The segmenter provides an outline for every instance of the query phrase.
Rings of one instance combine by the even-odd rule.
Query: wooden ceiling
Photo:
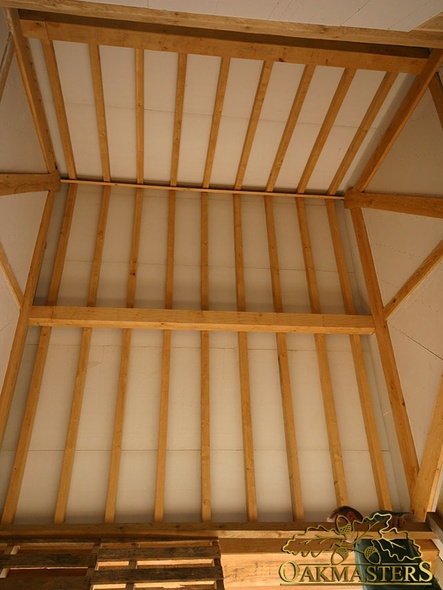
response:
[[[48,173],[42,175],[2,173],[2,194],[50,190],[25,292],[12,285],[22,310],[0,401],[0,441],[6,429],[28,326],[42,327],[34,371],[1,522],[11,525],[16,515],[52,328],[82,327],[78,369],[53,522],[65,522],[92,330],[105,327],[122,329],[122,350],[104,522],[113,523],[116,512],[128,369],[133,329],[162,330],[162,369],[154,518],[157,523],[164,519],[171,330],[191,330],[201,332],[201,520],[211,521],[209,394],[209,332],[238,332],[246,511],[248,521],[257,521],[257,508],[248,357],[248,333],[256,332],[275,333],[283,413],[292,520],[304,520],[286,334],[314,334],[327,426],[328,442],[337,504],[347,503],[348,498],[325,335],[349,335],[379,507],[392,506],[382,458],[365,366],[361,336],[375,333],[379,346],[408,488],[415,510],[423,518],[433,499],[436,483],[429,489],[429,473],[435,473],[435,457],[427,458],[419,467],[386,319],[442,256],[441,242],[401,292],[383,306],[362,211],[366,207],[441,218],[441,199],[421,196],[386,195],[365,192],[425,92],[430,89],[439,118],[443,125],[443,90],[438,71],[443,62],[443,41],[440,34],[423,30],[406,33],[348,29],[187,15],[70,1],[44,2],[2,0],[11,30],[2,69],[5,80],[14,47]],[[103,187],[86,306],[57,305],[77,188]],[[119,308],[96,305],[107,215],[112,192],[136,189],[126,300]],[[168,195],[165,293],[163,309],[141,308],[136,302],[136,281],[144,191],[150,189]],[[173,309],[173,283],[176,198],[181,194],[201,194],[200,309]],[[236,295],[235,310],[211,310],[209,294],[208,205],[211,195],[232,196]],[[307,313],[284,313],[274,210],[275,199],[295,198],[309,303]],[[243,259],[242,198],[263,199],[272,294],[272,310],[248,310]],[[343,313],[323,314],[304,197],[324,202],[343,303]],[[66,209],[46,305],[33,305],[54,198],[61,183],[69,186]],[[357,313],[335,201],[351,210],[371,308],[370,316]],[[133,87],[122,100],[131,122],[120,135],[112,111],[121,79],[133,81]],[[212,111],[192,112],[193,106],[186,101],[193,92],[192,82],[205,91]],[[95,122],[75,125],[75,104],[83,91],[84,113],[94,110]],[[266,125],[281,93],[287,103],[273,125]],[[168,122],[162,125],[162,101],[169,105]],[[165,94],[151,98],[153,79]],[[155,152],[161,152],[162,166],[155,166]],[[170,85],[161,86],[162,67]],[[339,127],[348,127],[344,138],[336,131]],[[352,123],[346,119],[358,103]],[[152,67],[157,77],[147,81]],[[109,48],[118,48],[122,61]],[[242,86],[247,69],[253,72]],[[158,52],[168,52],[167,63]]]

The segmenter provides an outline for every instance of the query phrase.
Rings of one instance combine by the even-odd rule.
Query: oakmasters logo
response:
[[[376,514],[369,518],[351,522],[345,517],[339,516],[332,528],[326,528],[322,525],[307,528],[304,533],[296,534],[282,547],[282,551],[295,557],[284,562],[278,570],[282,586],[313,585],[356,585],[386,586],[393,585],[431,586],[433,578],[429,562],[423,561],[420,547],[409,537],[409,533],[390,526],[389,522],[380,521],[380,514]]]

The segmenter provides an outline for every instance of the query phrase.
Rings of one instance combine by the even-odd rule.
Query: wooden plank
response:
[[[207,581],[223,579],[223,572],[221,567],[213,566],[202,566],[198,567],[162,567],[138,568],[135,570],[96,570],[91,576],[90,580],[91,584],[118,584],[134,582],[140,584],[144,582],[180,582]]]
[[[372,403],[370,388],[365,364],[361,338],[357,335],[350,335],[350,342],[365,429],[378,501],[378,506],[382,509],[388,510],[392,509],[389,491],[377,429]],[[339,277],[345,312],[349,314],[355,314],[355,309],[352,292],[338,220],[337,213],[334,203],[330,201],[325,202]]]
[[[14,520],[19,499],[34,422],[39,399],[51,333],[51,327],[45,327],[41,331],[29,389],[12,471],[2,514],[2,523],[10,524]],[[73,208],[77,189],[71,188],[68,193],[63,222],[62,226],[48,294],[48,304],[55,305],[60,286],[72,218]],[[28,309],[31,307],[29,302]]]
[[[310,178],[315,167],[341,107],[351,84],[354,78],[356,71],[352,69],[345,69],[332,99],[331,103],[316,140],[302,174],[297,187],[297,192],[304,193]]]
[[[443,375],[442,375],[439,388],[436,399],[420,467],[411,503],[414,514],[421,520],[426,519],[426,514],[432,510],[434,504],[439,478],[443,463]]]
[[[59,326],[72,327],[135,329],[180,330],[247,332],[264,332],[338,334],[374,334],[374,323],[371,316],[356,315],[283,313],[267,312],[251,312],[156,309],[128,308],[56,306],[33,306],[29,318],[30,325],[55,327]]]
[[[46,245],[46,239],[53,205],[55,197],[55,191],[50,191],[47,197],[39,229],[36,240],[25,289],[23,303],[18,321],[1,392],[0,399],[0,448],[1,448],[12,402],[19,369],[25,345],[28,326],[29,313],[31,308],[37,286],[40,271]]]
[[[362,209],[352,209],[351,212],[367,290],[372,314],[374,319],[375,329],[384,374],[402,459],[404,470],[409,492],[412,496],[418,472],[418,462],[410,425],[406,409],[400,380],[396,364],[394,352],[387,324],[384,315],[383,305],[374,262],[364,220]]]
[[[428,48],[376,45],[369,43],[357,43],[353,45],[340,40],[333,41],[306,39],[294,36],[279,37],[254,34],[251,29],[245,34],[226,31],[221,36],[210,34],[206,31],[199,32],[198,27],[188,31],[179,28],[139,22],[133,23],[126,20],[120,24],[119,28],[115,28],[115,23],[102,19],[98,20],[79,17],[72,21],[56,15],[20,12],[22,27],[25,36],[34,38],[84,43],[88,44],[92,38],[98,45],[107,45],[191,54],[210,55],[222,57],[262,60],[357,69],[362,68],[370,70],[419,73],[429,54]]]
[[[132,334],[131,329],[125,329],[123,332],[116,406],[115,415],[110,468],[105,513],[105,522],[113,522],[115,517],[120,468],[127,389],[127,384]],[[137,191],[134,213],[131,254],[130,258],[127,291],[127,307],[131,308],[134,306],[139,249],[143,199],[142,191]]]
[[[140,49],[135,49],[136,91],[136,132],[137,136],[136,140],[137,144],[137,183],[143,183],[144,179],[144,127],[145,123],[144,112],[145,107],[144,92],[144,50]]]
[[[220,555],[219,548],[213,545],[193,546],[181,546],[178,541],[174,546],[161,546],[159,541],[155,546],[149,547],[138,547],[129,549],[125,547],[119,548],[104,548],[100,550],[98,557],[98,561],[126,561],[129,559],[133,559],[137,561],[182,559],[191,560],[198,560],[215,558]]]
[[[17,304],[19,309],[22,307],[23,301],[24,296],[20,286],[13,270],[10,264],[2,243],[0,241],[0,267],[2,270],[6,281],[15,300]]]
[[[255,468],[251,405],[248,347],[247,333],[239,332],[238,339],[240,382],[242,421],[243,452],[246,499],[246,509],[248,521],[256,521],[258,517],[257,512]],[[235,258],[237,310],[245,311],[245,290],[243,249],[241,204],[239,195],[234,195],[233,200],[234,240]]]
[[[431,93],[439,120],[443,129],[443,86],[442,82],[438,73],[436,72],[432,78],[429,84],[429,89]],[[1,91],[0,94],[1,97]]]
[[[38,554],[27,554],[21,553],[14,555],[0,555],[0,567],[27,569],[34,568],[86,568],[95,565],[95,558],[88,554],[61,553],[57,553],[56,547],[48,553]]]
[[[405,299],[411,295],[412,293],[439,263],[443,257],[443,239],[437,245],[421,264],[418,268],[409,278],[399,290],[387,304],[384,308],[385,319],[388,319]]]
[[[282,197],[299,198],[340,200],[344,200],[344,196],[338,195],[328,195],[316,193],[307,193],[301,194],[294,192],[255,190],[251,190],[241,189],[241,183],[233,189],[228,189],[220,187],[216,188],[204,188],[201,186],[182,186],[158,184],[140,184],[127,182],[113,181],[105,181],[86,179],[66,179],[62,178],[61,183],[91,186],[102,186],[128,188],[135,188],[169,191],[174,190],[182,192],[190,192],[201,193],[203,190],[210,194],[223,194],[231,195],[234,193],[244,196],[261,196],[265,195]]]
[[[9,28],[13,36],[17,61],[33,119],[38,138],[48,173],[56,171],[55,155],[51,137],[41,94],[37,79],[30,48],[28,40],[24,38],[17,9],[6,9],[5,13]]]
[[[162,370],[160,398],[159,428],[157,462],[155,499],[154,510],[154,522],[163,521],[164,515],[165,479],[166,469],[167,439],[169,398],[170,369],[171,355],[171,330],[163,326]],[[173,281],[174,259],[175,225],[176,195],[174,191],[171,191],[169,199],[167,253],[165,295],[165,308],[171,311],[173,300]]]
[[[0,527],[0,542],[5,543],[43,545],[56,540],[68,545],[75,543],[90,543],[103,538],[118,543],[137,542],[150,542],[155,543],[159,541],[173,543],[178,540],[200,542],[203,538],[207,541],[211,539],[241,539],[245,545],[255,539],[282,539],[287,540],[296,534],[302,538],[312,538],[315,532],[306,531],[308,527],[314,527],[320,524],[327,530],[333,528],[333,524],[325,522],[313,521],[259,522],[219,522],[211,522],[113,523],[47,524],[7,525]],[[407,522],[405,528],[412,537],[421,541],[434,539],[435,535],[424,522]],[[358,525],[357,530],[367,530],[366,525]],[[373,537],[380,536],[377,532],[378,528],[373,528]]]
[[[55,171],[47,174],[7,173],[0,173],[0,196],[5,196],[15,194],[20,194],[39,191],[49,191],[51,190],[57,192],[60,188],[60,177],[59,172]]]
[[[329,444],[329,448],[337,506],[348,505],[348,497],[341,445],[334,399],[326,342],[325,335],[315,334],[315,341],[324,409],[325,419]],[[301,199],[296,201],[302,249],[303,253],[311,311],[315,313],[320,313],[320,300],[309,231],[304,203]]]
[[[10,68],[14,54],[14,43],[13,38],[11,33],[9,31],[5,46],[0,63],[0,101],[1,101],[8,76]]]
[[[54,516],[54,523],[59,524],[63,523],[65,518],[74,461],[77,437],[81,412],[92,333],[92,329],[86,328],[82,333],[80,348],[70,414],[58,491]],[[110,189],[106,187],[103,191],[94,253],[89,286],[87,306],[94,306],[96,301],[107,220],[110,196]]]
[[[66,111],[57,63],[53,43],[50,41],[42,41],[42,46],[45,58],[46,66],[48,73],[59,129],[69,178],[73,179],[77,176],[73,151]]]
[[[209,350],[210,344],[209,333],[203,330],[201,333],[201,517],[203,521],[209,521],[211,517],[210,452],[210,354]],[[209,253],[208,242],[209,238],[208,217],[208,194],[203,192],[201,196],[201,310],[209,310]]]
[[[368,193],[363,193],[354,189],[349,189],[345,195],[344,204],[347,209],[360,208],[368,208],[387,211],[438,218],[443,218],[443,198],[435,197],[416,196],[392,194]]]
[[[283,22],[201,14],[197,15],[178,12],[163,11],[110,4],[85,3],[74,0],[58,0],[56,4],[51,0],[2,0],[0,5],[29,10],[35,10],[62,15],[73,15],[94,18],[130,21],[149,23],[164,27],[185,27],[206,29],[210,31],[230,31],[244,34],[253,31],[261,35],[283,36],[334,41],[338,39],[348,42],[394,45],[429,48],[434,47],[443,47],[443,43],[439,34],[431,34],[418,28],[408,32],[363,28],[342,27],[301,23]]]
[[[299,86],[297,90],[281,140],[274,161],[267,183],[267,190],[271,192],[274,188],[290,142],[303,105],[313,76],[315,71],[315,66],[307,65],[304,69]]]
[[[170,185],[171,187],[176,186],[177,182],[179,159],[183,113],[184,98],[186,78],[187,60],[187,54],[180,53],[178,57],[178,65],[176,91],[176,97],[174,121],[173,146],[171,168],[171,178]]]
[[[90,590],[90,582],[86,577],[68,576],[53,578],[31,577],[26,576],[22,578],[16,577],[10,577],[0,581],[0,590],[29,590],[29,588],[33,588],[35,590]]]
[[[413,112],[420,101],[433,77],[443,62],[443,51],[439,50],[433,50],[430,55],[426,64],[414,82],[409,91],[395,115],[391,123],[368,162],[359,179],[355,185],[355,189],[361,192],[365,190],[387,155]]]
[[[229,71],[230,63],[230,58],[223,57],[221,61],[216,96],[214,107],[209,141],[203,181],[203,188],[209,187],[215,153],[223,106]]]
[[[280,385],[283,414],[289,482],[291,499],[292,515],[294,520],[303,519],[304,513],[301,484],[294,419],[288,355],[286,339],[285,335],[281,332],[276,335],[279,366]],[[271,276],[274,310],[280,317],[283,312],[283,307],[279,271],[279,267],[272,197],[265,195],[264,200]]]
[[[264,61],[262,68],[261,73],[256,92],[245,139],[235,182],[235,189],[240,189],[243,183],[245,173],[259,120],[262,107],[266,93],[273,65],[273,62],[268,61]]]
[[[340,185],[356,156],[375,119],[386,99],[397,77],[397,73],[387,72],[384,76],[359,126],[341,162],[327,191],[329,195],[335,194],[338,190]]]
[[[106,117],[103,85],[100,55],[100,50],[98,45],[89,44],[89,49],[92,77],[94,92],[96,113],[97,119],[98,135],[100,147],[103,179],[109,182],[111,177],[110,169],[109,152],[107,132]]]

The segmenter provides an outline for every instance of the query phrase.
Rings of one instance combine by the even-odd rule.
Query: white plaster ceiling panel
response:
[[[202,115],[185,113],[183,117],[181,139],[181,144],[180,157],[178,169],[178,183],[196,183],[201,184],[203,180],[205,166],[211,128],[212,115]]]
[[[236,292],[236,280],[235,271],[233,268],[225,267],[210,267],[208,272],[209,280],[209,309],[213,310],[228,311],[237,311]]]
[[[216,94],[218,79],[221,63],[221,58],[212,56],[196,55],[192,54],[188,55],[186,73],[186,81],[184,99],[184,112],[188,114],[200,114],[212,116]]]
[[[381,72],[370,70],[357,70],[355,74],[354,78],[341,106],[335,121],[335,126],[358,127],[362,120],[385,74]]]
[[[288,64],[276,62],[273,66],[260,116],[260,120],[286,122],[298,87],[303,73],[304,66],[297,64]]]
[[[57,497],[57,489],[53,484],[60,472],[63,459],[63,452],[43,450],[35,451],[31,450],[28,454],[23,480],[22,487],[17,509],[18,515],[15,521],[16,524],[27,522],[31,519],[36,523],[46,523],[50,522],[48,516],[53,511]]]
[[[136,114],[135,109],[127,109],[107,107],[106,111],[107,131],[111,177],[117,179],[132,181],[136,178],[137,174],[136,126]]]
[[[215,186],[220,186],[231,187],[235,185],[237,171],[241,156],[244,142],[248,126],[248,119],[244,118],[235,118],[222,116],[220,124],[211,177],[211,184]]]
[[[394,212],[366,210],[365,215],[375,262],[380,281],[380,286],[384,302],[387,303],[395,294],[407,279],[411,276],[442,238],[443,222],[439,219],[407,215],[398,216]]]
[[[106,46],[100,46],[100,55],[103,83],[103,88],[107,107],[117,107],[135,110],[136,104],[135,58],[135,50],[129,48]]]
[[[257,450],[254,455],[254,460],[256,483],[256,489],[257,503],[259,507],[258,519],[263,522],[270,521],[279,522],[292,520],[290,493],[288,482],[287,469],[287,461],[286,452],[281,450]],[[271,478],[269,473],[273,473]]]
[[[297,446],[300,452],[305,451],[327,451],[329,447],[326,426],[326,418],[323,403],[321,387],[318,371],[318,359],[315,350],[301,350],[289,352],[293,407],[294,411],[294,418],[296,430]],[[311,335],[312,345],[314,349],[314,340]]]
[[[144,165],[144,176],[146,180],[150,180],[156,182],[169,182],[171,174],[171,158],[173,141],[174,117],[173,112],[161,112],[145,111],[145,142]]]
[[[154,519],[154,510],[157,455],[157,451],[131,450],[132,451],[122,450],[116,507],[116,522],[152,522]],[[144,417],[148,418],[148,414]]]
[[[66,439],[66,430],[68,425],[78,357],[78,346],[55,346],[48,349],[47,365],[44,372],[38,406],[32,435],[29,449],[39,451],[50,450],[64,450]],[[57,395],[54,395],[54,391],[50,385],[57,382]],[[50,422],[51,427],[47,428]]]
[[[343,68],[316,66],[314,74],[301,110],[299,119],[300,123],[322,125],[336,90],[344,71]]]
[[[350,452],[343,449],[343,460],[346,477],[350,505],[355,506],[364,513],[369,513],[374,506],[379,506],[374,480],[372,476],[371,461],[370,455],[368,451]],[[359,472],[359,477],[352,477],[355,472]]]
[[[200,466],[201,459],[199,450],[176,450],[168,449],[167,454],[165,482],[166,480],[165,495],[165,522],[170,521],[174,522],[183,521],[187,522],[194,521],[200,522],[201,518],[201,499]]]
[[[241,59],[231,58],[226,90],[223,106],[223,115],[226,117],[232,117],[241,118],[249,120],[250,115],[263,64],[263,62],[256,60]]]
[[[107,486],[111,453],[109,450],[77,450],[73,468],[70,492],[67,505],[66,523],[81,522],[81,523],[94,522],[101,522],[103,518],[107,492]]]
[[[144,53],[145,66],[144,71],[145,81],[145,110],[152,111],[160,111],[175,112],[175,102],[177,75],[178,59],[178,54],[175,53],[151,51],[147,50]]]
[[[373,191],[395,192],[402,194],[442,195],[443,179],[443,131],[429,92],[427,92],[419,104],[375,176],[371,182],[368,190]]]
[[[420,305],[414,302],[393,316],[391,323],[391,335],[402,383],[405,400],[418,457],[421,460],[429,428],[437,394],[441,379],[442,357],[443,356],[441,342],[434,341],[427,335],[430,331],[429,315],[424,307],[420,309]],[[436,332],[441,333],[443,323],[435,312],[431,321],[437,324]],[[411,313],[418,314],[418,320],[409,320]],[[441,287],[442,280],[439,281]]]
[[[235,268],[234,237],[233,202],[232,196],[214,194],[209,196],[208,213],[208,219],[209,237],[208,241],[209,255],[209,266]]]
[[[287,313],[310,313],[311,310],[305,272],[304,270],[295,270],[280,268],[280,278],[283,306],[283,311]]]
[[[54,41],[54,46],[61,83],[66,104],[67,103],[72,103],[94,105],[94,95],[92,77],[88,46],[85,44],[70,42],[60,42]]]
[[[98,288],[96,305],[100,306],[109,307],[125,307],[127,300],[127,284],[129,268],[129,263],[107,262],[101,262],[100,279]]]
[[[278,394],[279,376],[278,359],[276,349],[276,340],[274,334],[268,334],[269,349],[249,351],[250,386],[251,396],[251,408],[253,429],[254,449],[261,451],[267,450],[274,451],[281,451],[286,449],[285,440],[281,399]],[[287,466],[284,471],[287,475]]]
[[[200,388],[200,348],[181,348],[174,346],[174,333],[172,339],[168,424],[168,449],[177,450],[194,450],[199,448],[200,442],[200,399],[201,395]]]
[[[245,279],[246,303],[246,311],[275,311],[272,296],[272,288],[269,270],[262,268],[245,268],[244,275]]]
[[[306,451],[302,450],[299,454],[300,471],[303,475],[301,483],[303,502],[306,520],[315,520],[324,521],[326,517],[336,505],[332,472],[329,451]]]
[[[233,521],[247,521],[245,508],[246,502],[245,496],[244,473],[244,462],[242,450],[225,450],[211,449],[211,519],[214,521],[226,522]]]
[[[100,153],[99,139],[95,106],[83,104],[66,103],[66,109],[68,122],[70,129],[71,140],[77,172],[79,176],[95,178],[102,178],[103,176]]]
[[[410,30],[410,28],[414,28],[429,18],[430,11],[435,14],[442,10],[443,5],[441,1],[439,3],[420,0],[393,0],[389,2],[382,0],[370,0],[357,12],[350,18],[346,22],[346,26],[390,29],[403,30]],[[408,28],[403,29],[403,25]]]
[[[304,273],[305,268],[301,243],[296,204],[293,198],[281,199],[277,206],[273,207],[276,232],[276,237],[278,249],[279,266],[281,270],[286,269],[302,270]],[[261,200],[263,198],[257,197]]]

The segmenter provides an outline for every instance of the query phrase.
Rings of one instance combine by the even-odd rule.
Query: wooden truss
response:
[[[443,123],[443,91],[437,71],[443,62],[443,40],[432,32],[403,33],[323,27],[192,16],[73,1],[0,0],[5,7],[18,63],[47,169],[47,174],[0,174],[0,195],[46,190],[48,194],[26,287],[22,294],[2,248],[0,262],[21,310],[0,401],[0,443],[4,437],[28,326],[41,326],[38,349],[20,436],[2,518],[3,526],[14,522],[52,329],[57,326],[76,326],[82,329],[79,359],[54,520],[60,527],[65,519],[92,333],[97,326],[123,329],[123,339],[105,520],[111,524],[115,517],[129,357],[133,329],[163,330],[161,401],[154,521],[159,524],[164,518],[165,472],[171,340],[171,330],[198,330],[201,334],[201,517],[203,523],[211,520],[209,437],[209,332],[218,330],[238,332],[247,519],[253,523],[257,518],[248,355],[248,333],[259,331],[276,333],[288,468],[294,522],[304,518],[290,382],[286,333],[314,333],[325,410],[328,416],[328,435],[337,504],[347,504],[347,491],[325,339],[326,334],[349,334],[379,505],[382,509],[392,507],[371,402],[360,336],[375,333],[377,339],[413,509],[422,520],[432,504],[443,459],[443,442],[440,425],[443,411],[443,397],[441,387],[421,467],[418,462],[387,322],[388,318],[443,257],[442,241],[388,304],[383,305],[362,209],[369,208],[438,217],[443,217],[442,199],[364,192],[427,89],[431,90],[439,118]],[[78,177],[53,41],[74,41],[88,44],[100,142],[102,178],[94,181]],[[137,173],[133,183],[113,180],[110,164],[105,105],[100,58],[100,44],[133,48],[136,75]],[[165,186],[144,180],[144,52],[145,48],[179,53],[170,182]],[[203,179],[200,185],[180,186],[177,181],[188,53],[220,56],[221,63]],[[234,185],[221,188],[210,184],[231,58],[262,60],[263,64]],[[262,188],[244,186],[245,174],[273,64],[279,61],[306,65],[268,179]],[[83,184],[100,184],[103,190],[87,307],[61,307],[57,302],[77,190]],[[169,191],[169,204],[165,309],[159,310],[134,308],[143,191],[152,188]],[[137,188],[126,308],[100,308],[96,304],[108,207],[113,186]],[[277,191],[275,185],[316,66],[337,66],[345,68],[301,177],[290,191]],[[177,190],[201,193],[201,310],[172,310],[176,194]],[[355,74],[360,69],[375,69],[385,74],[325,194],[307,194],[307,186]],[[208,196],[211,192],[233,195],[237,311],[210,311],[208,293]],[[273,205],[274,197],[295,197],[308,284],[311,314],[284,314],[282,299]],[[265,313],[246,311],[242,231],[242,195],[264,199],[274,311]],[[324,199],[346,313],[342,315],[324,314],[321,309],[304,201],[305,197]],[[337,191],[400,72],[415,75],[415,80],[354,187],[343,196]],[[371,317],[356,314],[334,200],[340,200],[351,211],[371,307]],[[69,183],[68,198],[46,307],[33,305],[54,198],[61,183]],[[67,178],[60,179],[29,45],[29,38],[40,40],[48,71],[68,173]],[[9,39],[0,70],[0,92],[6,78],[13,50]],[[2,561],[4,567],[13,562],[12,557]]]

